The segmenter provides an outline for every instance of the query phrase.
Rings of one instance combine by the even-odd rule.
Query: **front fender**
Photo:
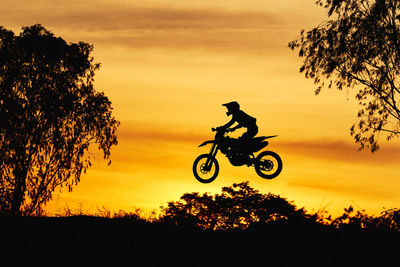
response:
[[[215,140],[210,140],[206,141],[199,145],[198,147],[200,147],[204,146],[208,144],[214,144],[215,142]]]

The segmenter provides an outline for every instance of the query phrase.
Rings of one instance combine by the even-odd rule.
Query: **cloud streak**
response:
[[[387,164],[398,163],[400,159],[400,147],[394,145],[390,146],[386,146],[377,152],[372,154],[369,150],[358,151],[358,147],[353,143],[337,140],[304,140],[300,141],[285,141],[277,143],[277,147],[286,153],[291,154],[313,157],[320,159],[327,159],[339,161],[344,161],[358,163],[368,162],[370,164]]]
[[[50,24],[54,27],[64,27],[82,30],[100,30],[104,31],[111,30],[143,29],[150,30],[185,29],[206,29],[210,30],[221,29],[236,29],[278,27],[282,24],[282,18],[270,13],[251,11],[229,11],[221,9],[203,8],[181,8],[162,6],[164,7],[147,7],[135,5],[123,5],[114,3],[111,1],[100,4],[92,3],[92,5],[76,3],[62,6],[55,4],[51,2],[43,3],[40,9],[26,3],[20,1],[8,6],[2,5],[2,20],[8,23],[20,23],[19,21],[26,21],[43,20],[43,22]]]
[[[237,11],[213,8],[180,8],[168,6],[142,6],[135,4],[124,4],[105,1],[98,3],[94,1],[84,2],[69,1],[67,6],[60,1],[40,1],[41,8],[38,8],[30,2],[25,1],[11,2],[7,5],[8,0],[0,8],[3,25],[18,27],[39,23],[55,31],[56,35],[60,34],[74,40],[78,37],[89,42],[110,46],[123,46],[131,48],[202,49],[213,49],[233,51],[264,52],[277,49],[277,47],[285,47],[289,39],[281,36],[287,34],[288,24],[293,25],[293,18],[289,19],[283,14],[261,11]]]
[[[327,191],[327,192],[344,194],[350,196],[359,196],[367,199],[376,198],[378,197],[382,199],[393,199],[398,195],[396,191],[393,190],[393,185],[381,184],[377,183],[373,185],[367,184],[363,181],[358,179],[349,179],[338,181],[339,177],[332,177],[330,181],[324,180],[317,180],[312,177],[308,177],[307,179],[299,179],[288,183],[289,186],[298,187],[302,187],[317,190]]]
[[[169,143],[173,142],[180,143],[199,143],[206,138],[205,136],[191,132],[183,132],[171,131],[159,130],[159,131],[152,129],[147,130],[139,129],[128,129],[119,130],[118,134],[119,138],[123,139],[129,142],[138,143],[139,142],[161,143],[165,142]]]
[[[340,161],[363,164],[380,164],[384,165],[391,164],[397,164],[400,160],[400,147],[396,146],[388,146],[373,154],[368,151],[358,151],[357,146],[353,143],[336,140],[311,140],[293,141],[277,140],[273,145],[272,149],[281,154],[300,156],[314,158],[320,160],[329,160]],[[176,143],[179,147],[179,143],[184,144],[192,144],[194,148],[202,142],[213,138],[212,136],[208,136],[192,132],[183,132],[148,129],[148,130],[129,129],[125,128],[124,130],[119,132],[119,138],[131,143],[140,143],[145,142],[157,144],[158,143]]]

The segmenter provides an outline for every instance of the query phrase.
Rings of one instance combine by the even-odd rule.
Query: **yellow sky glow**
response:
[[[67,205],[72,208],[79,207],[92,211],[104,206],[112,210],[130,210],[134,207],[157,209],[168,201],[176,200],[185,192],[219,192],[221,187],[244,181],[262,192],[278,194],[311,211],[325,208],[336,214],[349,204],[375,214],[384,208],[398,207],[400,182],[398,178],[400,147],[398,142],[386,143],[382,137],[382,148],[378,153],[358,152],[348,130],[356,120],[357,105],[352,91],[323,90],[319,96],[313,95],[315,85],[298,72],[301,62],[296,53],[287,48],[288,42],[296,38],[301,29],[308,29],[326,19],[323,9],[316,6],[313,0],[296,0],[274,1],[270,0],[236,1],[219,0],[193,1],[164,0],[160,1],[110,1],[62,1],[58,0],[18,1],[5,0],[0,8],[3,26],[19,33],[21,26],[39,23],[68,41],[84,41],[93,44],[95,60],[103,65],[96,75],[95,84],[98,90],[105,92],[112,102],[116,117],[122,122],[118,133],[119,145],[112,150],[112,164],[108,167],[99,154],[91,169],[83,177],[72,193],[64,192],[56,195],[48,205],[48,211],[57,212]],[[225,157],[219,156],[221,171],[216,181],[208,185],[197,183],[192,174],[192,164],[197,155],[206,152],[208,148],[197,148],[198,144],[213,137],[210,128],[226,123],[228,119],[221,104],[236,99],[245,111],[256,118],[262,135],[280,135],[271,141],[270,149],[279,153],[285,162],[282,174],[274,180],[262,180],[252,168],[231,166]]]

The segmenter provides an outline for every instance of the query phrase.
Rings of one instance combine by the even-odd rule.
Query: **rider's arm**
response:
[[[231,128],[231,131],[233,131],[237,129],[244,127],[239,124],[235,125],[237,126]]]
[[[236,121],[232,118],[228,123],[222,126],[221,127],[226,129],[233,125],[235,122]]]

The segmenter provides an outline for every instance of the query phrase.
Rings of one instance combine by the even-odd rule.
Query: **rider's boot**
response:
[[[252,163],[250,155],[251,153],[250,149],[251,150],[249,146],[250,146],[249,140],[244,139],[240,138],[238,140],[238,146],[241,153],[245,154],[247,158],[246,161],[248,161],[244,164],[249,167],[252,166]]]

